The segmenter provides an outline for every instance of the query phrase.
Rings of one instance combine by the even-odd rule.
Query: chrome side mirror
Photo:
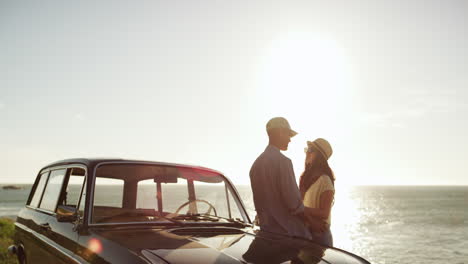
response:
[[[75,221],[78,218],[76,212],[76,208],[68,206],[63,205],[59,205],[57,209],[56,216],[58,222],[71,222]]]

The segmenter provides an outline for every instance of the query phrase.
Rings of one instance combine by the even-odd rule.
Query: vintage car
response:
[[[53,163],[40,170],[25,206],[18,215],[15,225],[14,245],[9,247],[10,252],[16,254],[20,263],[351,263],[369,263],[362,258],[340,249],[324,247],[309,240],[263,232],[253,225],[234,186],[222,173],[202,167],[156,162],[113,159],[70,159]]]

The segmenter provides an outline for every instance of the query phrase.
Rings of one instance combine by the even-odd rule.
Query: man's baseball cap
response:
[[[277,128],[284,128],[289,130],[290,132],[290,137],[293,137],[298,134],[296,131],[292,130],[290,126],[288,121],[283,117],[274,117],[267,122],[266,127],[267,133],[270,129]]]

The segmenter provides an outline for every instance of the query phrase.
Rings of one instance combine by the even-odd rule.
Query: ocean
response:
[[[332,211],[332,230],[335,246],[357,254],[376,264],[407,263],[417,264],[440,263],[468,264],[468,186],[359,186],[344,188],[337,186],[335,199]],[[20,185],[22,190],[6,190],[0,189],[0,216],[15,216],[26,201],[31,185]],[[237,188],[252,219],[255,215],[250,186],[240,184]]]

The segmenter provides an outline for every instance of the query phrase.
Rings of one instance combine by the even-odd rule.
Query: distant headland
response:
[[[13,185],[6,185],[1,187],[3,188],[1,189],[8,190],[19,190],[23,188],[21,186]]]

